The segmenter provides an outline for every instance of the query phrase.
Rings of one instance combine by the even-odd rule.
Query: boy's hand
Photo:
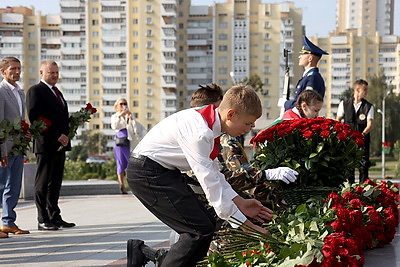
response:
[[[255,230],[260,232],[266,234],[270,235],[269,231],[257,225],[253,224],[250,220],[246,220],[241,227],[241,229],[245,232],[249,232],[251,231],[247,228],[248,227],[255,229],[253,230]],[[245,227],[243,226],[246,225],[247,227]]]
[[[261,202],[255,199],[245,199],[239,196],[236,196],[233,200],[233,201],[237,206],[242,213],[262,223],[266,220],[271,220],[272,218],[273,211],[262,205]]]

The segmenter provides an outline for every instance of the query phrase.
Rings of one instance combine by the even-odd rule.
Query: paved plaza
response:
[[[33,201],[25,201],[21,200],[17,208],[17,223],[20,228],[30,230],[32,234],[24,235],[12,235],[7,239],[0,239],[0,266],[38,266],[42,267],[75,266],[126,266],[126,241],[132,238],[145,240],[148,245],[155,247],[167,247],[169,237],[169,228],[164,225],[144,208],[138,200],[132,195],[123,195],[116,194],[112,195],[64,196],[59,199],[63,218],[67,221],[76,223],[77,227],[55,231],[37,231],[36,208]],[[395,240],[383,248],[366,251],[365,266],[370,267],[389,267],[400,266],[400,235],[396,234]],[[155,266],[150,262],[146,267]]]

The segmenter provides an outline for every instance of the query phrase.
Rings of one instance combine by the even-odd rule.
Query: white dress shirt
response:
[[[243,223],[247,219],[244,215],[233,202],[232,199],[238,195],[226,180],[223,174],[219,172],[218,160],[212,161],[209,156],[214,146],[214,139],[222,134],[220,121],[217,109],[216,112],[216,120],[213,126],[213,130],[210,129],[201,114],[194,109],[187,109],[171,115],[163,120],[153,127],[136,147],[133,152],[134,153],[146,156],[168,169],[178,169],[181,171],[187,171],[192,170],[196,176],[208,200],[215,210],[218,216],[223,219],[228,220],[233,217]],[[238,227],[236,223],[231,223],[233,227]]]

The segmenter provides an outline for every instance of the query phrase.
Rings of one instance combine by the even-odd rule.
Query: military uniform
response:
[[[317,67],[311,67],[304,73],[302,77],[297,84],[294,94],[295,94],[294,99],[286,101],[284,105],[286,111],[287,110],[293,108],[296,104],[298,97],[303,91],[308,90],[314,90],[320,94],[323,99],[325,92],[325,84],[323,79]],[[311,54],[320,57],[325,54],[329,54],[315,45],[304,35],[303,43],[303,47],[300,53],[307,54]]]

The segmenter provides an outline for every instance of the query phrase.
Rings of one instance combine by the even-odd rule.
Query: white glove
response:
[[[288,184],[291,182],[292,182],[296,181],[298,173],[298,172],[288,167],[280,167],[273,169],[265,170],[266,178],[268,180],[280,180]]]

